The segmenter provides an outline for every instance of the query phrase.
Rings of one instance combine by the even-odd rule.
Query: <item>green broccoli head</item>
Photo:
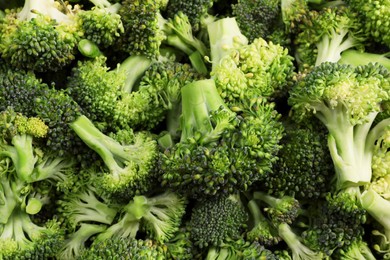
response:
[[[338,8],[324,8],[319,11],[313,10],[306,12],[298,25],[297,33],[294,42],[296,48],[295,57],[301,70],[308,67],[316,66],[324,62],[337,62],[341,57],[341,53],[346,50],[353,48],[362,48],[367,37],[367,35],[361,31],[361,22],[354,12],[347,7],[342,7]]]
[[[326,62],[314,68],[294,86],[290,92],[289,102],[297,116],[304,118],[313,113],[325,125],[329,132],[328,145],[336,171],[336,185],[338,189],[352,185],[363,185],[370,182],[372,173],[371,169],[372,155],[375,144],[387,123],[386,119],[381,123],[377,124],[376,130],[370,130],[377,115],[382,112],[382,104],[388,101],[389,81],[389,72],[381,65],[372,63],[356,67],[334,63]]]
[[[388,2],[384,0],[376,1],[352,0],[348,0],[344,2],[346,2],[350,7],[352,9],[358,13],[363,25],[363,30],[366,32],[378,42],[382,43],[389,47],[390,45],[390,37],[388,33],[389,29],[388,21],[390,16],[390,12],[389,10],[390,6]]]
[[[118,201],[126,201],[136,194],[142,194],[148,191],[153,183],[155,173],[154,168],[158,153],[156,141],[146,134],[140,133],[133,136],[133,132],[128,130],[122,130],[125,132],[115,135],[122,140],[117,140],[103,133],[85,116],[81,116],[70,125],[75,132],[86,144],[89,147],[100,156],[104,163],[103,167],[101,167],[102,173],[96,173],[94,179],[97,184],[96,187],[103,196]],[[126,143],[129,139],[133,143]]]
[[[285,134],[281,141],[281,148],[278,153],[278,159],[274,165],[273,169],[268,176],[260,185],[271,195],[282,196],[286,195],[295,197],[300,200],[309,200],[323,197],[326,192],[330,191],[331,187],[330,183],[334,176],[334,170],[332,161],[327,144],[327,133],[326,128],[322,126],[319,121],[317,125],[311,124],[306,119],[305,124],[289,122],[285,123]],[[309,120],[316,121],[314,117]]]
[[[95,260],[114,259],[121,258],[138,260],[145,259],[151,259],[162,260],[167,258],[166,246],[155,241],[148,239],[124,238],[113,238],[102,241],[97,241],[93,243],[88,249],[83,250],[80,254],[77,259]]]
[[[76,14],[76,19],[79,27],[83,33],[83,37],[93,42],[99,46],[103,48],[107,48],[114,45],[122,33],[124,33],[124,28],[122,23],[121,16],[116,12],[120,9],[120,4],[102,8],[97,6],[93,7],[89,10],[79,10]]]
[[[340,192],[327,194],[325,200],[317,206],[317,212],[312,214],[313,224],[308,229],[304,231],[302,235],[304,242],[312,248],[323,252],[328,255],[330,255],[336,250],[346,248],[354,242],[359,240],[364,233],[363,225],[366,220],[366,211],[361,204],[356,190],[354,187]]]
[[[36,3],[33,1],[25,1],[24,7],[19,13],[9,12],[5,18],[1,26],[2,35],[0,41],[0,50],[3,58],[9,62],[12,66],[41,72],[48,71],[56,71],[64,67],[69,64],[74,60],[77,49],[77,44],[80,38],[77,27],[70,16],[63,13],[58,8],[54,1],[47,0]]]
[[[173,188],[192,197],[212,196],[216,194],[227,194],[248,189],[252,183],[266,176],[270,170],[275,159],[274,155],[279,147],[278,143],[281,137],[282,127],[278,120],[278,113],[273,109],[273,105],[263,101],[256,102],[246,111],[239,115],[229,110],[218,93],[213,79],[196,81],[185,86],[182,90],[181,141],[164,152],[160,159],[160,164],[163,184]]]
[[[243,206],[240,200],[239,195],[235,194],[236,195],[222,196],[218,196],[203,200],[199,200],[192,210],[188,228],[190,232],[190,236],[195,245],[201,248],[205,248],[213,246],[220,246],[228,239],[238,239],[246,226],[248,215]]]
[[[280,12],[280,1],[276,0],[269,1],[265,0],[259,0],[255,1],[251,0],[238,0],[236,4],[232,4],[232,14],[236,19],[242,33],[248,38],[249,42],[253,41],[257,38],[266,38],[270,34],[278,20]]]
[[[294,67],[292,62],[293,58],[288,53],[287,49],[279,45],[268,42],[262,38],[255,38],[251,44],[246,45],[242,45],[236,48],[232,48],[227,54],[223,56],[213,68],[211,75],[215,80],[218,89],[221,95],[229,105],[237,105],[243,100],[247,100],[261,96],[266,97],[273,98],[281,96],[287,92],[289,82],[292,80]]]
[[[200,30],[201,28],[205,26],[204,21],[209,15],[208,13],[210,8],[212,7],[215,1],[211,0],[201,0],[196,1],[192,0],[191,1],[169,0],[166,10],[167,16],[172,19],[176,14],[180,12],[186,15],[188,18],[193,30],[196,32]]]

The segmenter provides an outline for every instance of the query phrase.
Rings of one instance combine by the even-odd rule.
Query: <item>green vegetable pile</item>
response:
[[[251,260],[390,259],[390,2],[385,0],[27,0],[23,1],[0,1],[0,260],[29,259],[79,260],[90,259],[197,260]]]

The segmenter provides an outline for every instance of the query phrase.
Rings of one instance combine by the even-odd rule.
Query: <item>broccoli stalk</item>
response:
[[[208,24],[207,29],[209,37],[210,45],[210,52],[212,64],[212,72],[217,65],[218,65],[222,58],[228,54],[231,50],[236,48],[239,46],[248,44],[248,39],[243,35],[238,26],[237,22],[235,18],[222,18],[224,19],[219,19],[212,23]]]
[[[366,65],[367,64],[371,62],[372,63],[378,63],[382,65],[389,70],[390,70],[390,53],[379,54],[373,53],[364,52],[350,49],[345,51],[341,54],[341,58],[338,62],[342,64],[350,64],[356,66]]]
[[[322,253],[313,251],[302,243],[299,236],[295,234],[291,227],[286,223],[283,223],[278,226],[278,231],[279,235],[286,243],[292,252],[292,259],[310,260],[315,259],[323,259],[324,257]]]
[[[125,200],[128,197],[135,193],[146,191],[145,188],[148,187],[152,179],[152,172],[157,153],[157,145],[154,140],[145,135],[140,135],[136,136],[133,144],[122,144],[110,137],[104,134],[85,116],[79,116],[70,126],[85,143],[102,158],[109,172],[96,180],[102,184],[98,185],[107,196]]]
[[[372,174],[372,157],[376,141],[385,133],[386,127],[390,121],[388,117],[372,127],[375,120],[381,112],[381,104],[387,101],[388,97],[387,91],[389,72],[379,64],[372,64],[356,67],[349,65],[325,62],[316,67],[297,84],[290,93],[289,102],[301,120],[312,112],[327,128],[329,132],[328,145],[335,167],[336,175],[336,189],[341,189],[352,186],[361,186],[370,182]]]
[[[145,231],[146,231],[148,238],[161,242],[165,242],[174,237],[175,233],[179,230],[180,223],[184,213],[187,202],[186,198],[179,196],[172,192],[168,191],[162,194],[159,194],[153,197],[148,197],[140,195],[135,196],[124,208],[124,214],[117,223],[113,224],[104,232],[97,237],[95,241],[104,241],[108,239],[121,237],[125,239],[130,238],[135,238],[141,227]]]
[[[379,244],[376,244],[374,247],[375,250],[382,254],[390,254],[390,201],[385,199],[372,189],[369,189],[362,193],[361,199],[362,205],[365,210],[382,226],[382,230],[373,230],[372,233],[374,236],[378,236],[380,240]]]

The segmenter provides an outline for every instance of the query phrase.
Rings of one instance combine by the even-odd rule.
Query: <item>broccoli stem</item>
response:
[[[253,198],[259,200],[263,201],[264,202],[273,208],[277,208],[281,205],[279,204],[283,201],[281,199],[271,196],[263,192],[261,192],[257,191],[253,193]]]
[[[57,7],[58,2],[57,4],[54,0],[25,0],[24,6],[17,16],[19,20],[24,21],[28,21],[34,18],[39,14],[45,15],[50,17],[50,18],[55,20],[59,23],[68,23],[72,22],[72,19],[68,16],[60,11]]]
[[[33,140],[32,136],[25,134],[21,134],[19,135],[15,135],[12,139],[12,146],[7,146],[4,152],[0,152],[10,157],[15,165],[15,169],[19,178],[23,181],[27,182],[31,182],[31,177],[35,164],[37,161],[37,157],[34,155]]]
[[[324,35],[321,40],[317,45],[318,54],[316,58],[315,67],[322,63],[327,61],[330,62],[337,62],[340,60],[342,52],[351,48],[356,45],[356,41],[353,37],[349,36],[345,39],[345,38],[349,31],[347,29],[343,29],[338,31],[333,30],[329,35]]]
[[[341,54],[341,58],[338,62],[344,64],[349,64],[355,66],[365,65],[371,62],[372,63],[378,63],[390,70],[390,60],[388,57],[390,53],[380,54],[371,53],[363,52],[355,50],[346,50]]]
[[[139,158],[139,148],[135,145],[131,146],[129,145],[123,146],[118,142],[106,135],[101,132],[86,116],[79,116],[75,121],[71,123],[71,127],[81,139],[93,150],[102,158],[105,164],[113,175],[113,177],[118,178],[123,170],[122,166],[123,167],[127,166],[129,162],[138,162]]]
[[[126,93],[130,93],[132,91],[138,80],[144,73],[149,67],[151,65],[152,61],[146,57],[141,55],[134,55],[136,56],[131,56],[124,60],[118,67],[119,72],[124,72],[126,77],[125,83],[122,87],[122,91]]]
[[[315,252],[313,251],[302,243],[299,236],[295,234],[289,225],[285,223],[283,223],[278,226],[279,235],[286,243],[291,250],[292,252],[292,259],[310,260],[315,259],[323,259],[323,255],[319,252]]]
[[[371,165],[373,149],[370,149],[370,144],[367,139],[371,127],[377,115],[377,111],[368,115],[366,121],[359,124],[353,125],[347,115],[342,104],[340,104],[334,108],[329,108],[324,104],[316,106],[317,116],[329,130],[328,145],[332,159],[334,163],[337,178],[336,188],[339,190],[351,186],[360,186],[370,182],[372,174]]]
[[[181,125],[182,131],[181,140],[185,142],[188,138],[192,138],[200,133],[203,137],[212,136],[213,134],[214,128],[210,119],[210,112],[223,108],[227,111],[230,111],[217,91],[214,80],[208,79],[204,80],[195,81],[185,86],[181,89],[182,99],[182,118]],[[219,133],[215,133],[216,137]],[[209,139],[204,142],[210,141]]]
[[[361,199],[362,205],[365,210],[383,227],[387,235],[387,238],[390,239],[390,201],[385,199],[372,189],[369,189],[362,193]]]
[[[207,29],[210,40],[211,57],[212,65],[212,70],[214,70],[215,66],[219,64],[220,60],[225,56],[233,49],[239,46],[248,44],[248,40],[241,32],[235,18],[223,18],[215,21],[207,25]]]
[[[6,224],[8,221],[14,210],[18,204],[18,200],[14,193],[10,184],[10,180],[9,180],[4,176],[1,177],[0,186],[2,188],[0,192],[0,224]]]

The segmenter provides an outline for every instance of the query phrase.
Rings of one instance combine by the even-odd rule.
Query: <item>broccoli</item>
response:
[[[248,241],[256,241],[263,245],[268,246],[266,247],[272,246],[277,244],[282,240],[279,236],[276,228],[270,220],[265,217],[260,208],[258,203],[255,199],[251,199],[248,203],[248,207],[250,214],[250,224],[245,236]]]
[[[223,98],[229,106],[240,106],[240,103],[260,96],[265,97],[273,98],[281,96],[287,92],[287,86],[293,77],[293,59],[288,53],[287,49],[267,41],[262,38],[257,38],[247,45],[245,41],[237,42],[236,38],[240,37],[241,32],[238,28],[234,18],[225,18],[208,25],[211,45],[211,56],[213,64],[211,75],[215,80],[218,90]]]
[[[363,27],[361,28],[368,34],[376,41],[384,44],[390,48],[390,41],[388,20],[390,16],[390,5],[387,1],[383,0],[375,1],[353,0],[345,0],[345,1],[351,9],[358,13],[358,17],[362,20]]]
[[[263,99],[253,101],[248,109],[237,114],[228,109],[219,94],[212,79],[207,79],[193,82],[182,88],[182,98],[181,133],[180,142],[164,151],[159,161],[160,168],[162,172],[162,184],[194,198],[212,196],[216,194],[229,194],[249,189],[252,183],[265,177],[271,169],[272,163],[276,160],[274,156],[279,148],[279,141],[282,134],[283,128],[279,120],[279,115],[274,108],[274,104],[268,103]]]
[[[168,0],[162,0],[156,1],[148,0],[142,2],[138,0],[127,0],[122,3],[119,13],[122,19],[125,32],[119,40],[119,45],[123,51],[131,55],[143,55],[149,58],[154,59],[161,55],[160,47],[164,42],[188,54],[195,52],[199,52],[203,56],[207,54],[207,49],[203,43],[193,35],[192,28],[188,16],[183,13],[176,13],[174,17],[167,19],[163,17],[161,12],[167,8]],[[201,59],[199,62],[203,62]]]
[[[280,14],[280,0],[238,0],[236,4],[232,4],[232,13],[236,20],[242,33],[248,38],[249,42],[253,42],[256,38],[265,38],[271,33],[277,22]]]
[[[381,103],[385,103],[388,99],[389,80],[389,71],[377,64],[371,64],[355,67],[348,65],[326,62],[314,68],[305,76],[295,84],[290,93],[289,102],[297,116],[302,119],[313,114],[325,125],[329,132],[328,137],[328,145],[335,168],[336,176],[335,190],[340,190],[347,187],[369,184],[372,176],[372,158],[376,141],[385,133],[389,118],[384,119],[373,126],[374,119],[382,112]]]
[[[283,240],[285,241],[292,253],[292,259],[310,260],[315,259],[326,259],[325,255],[319,251],[314,251],[305,245],[301,240],[301,239],[287,223],[281,223],[278,227],[278,233]]]
[[[81,62],[72,70],[72,75],[68,76],[67,88],[70,94],[83,109],[88,117],[93,121],[109,123],[111,128],[115,129],[132,128],[151,129],[163,121],[168,111],[180,102],[180,88],[192,80],[201,77],[187,64],[183,64],[166,58],[157,62],[153,62],[143,56],[131,56],[121,63],[117,68],[110,70],[106,64],[107,57],[102,56],[94,59]]]
[[[121,238],[126,239],[131,238],[135,238],[138,233],[144,232],[149,239],[152,239],[158,242],[166,242],[175,237],[176,233],[179,229],[187,204],[187,199],[171,191],[166,191],[152,197],[148,197],[141,195],[134,196],[132,200],[122,208],[123,211],[118,221],[109,226],[107,229],[96,237],[96,241],[103,241],[114,238]]]
[[[94,181],[99,193],[106,197],[115,201],[126,201],[136,194],[140,194],[149,191],[150,185],[153,183],[154,169],[157,157],[157,143],[148,135],[141,132],[135,135],[128,130],[124,130],[119,136],[123,140],[115,140],[114,138],[103,133],[85,116],[79,116],[70,126],[75,132],[86,144],[89,147],[98,154],[104,162],[103,174],[95,174]]]
[[[378,63],[385,67],[386,69],[390,70],[390,59],[388,58],[389,54],[390,53],[380,54],[364,52],[350,49],[345,51],[341,54],[341,58],[338,62],[342,64],[350,64],[356,66],[364,65],[370,63]]]
[[[80,33],[75,22],[70,10],[61,10],[65,7],[59,5],[59,3],[52,0],[35,1],[27,0],[24,4],[22,10],[13,9],[8,12],[1,24],[0,52],[3,58],[12,65],[12,66],[42,72],[49,71],[56,71],[71,63],[75,58],[77,48],[77,44],[80,38]]]
[[[248,215],[242,204],[238,194],[233,194],[228,196],[219,196],[208,199],[198,201],[191,212],[191,217],[188,226],[190,233],[190,237],[196,246],[203,248],[207,248],[213,246],[219,246],[224,243],[228,239],[238,239],[246,226]]]
[[[361,195],[362,206],[369,214],[380,226],[376,229],[372,229],[372,235],[379,241],[374,246],[374,250],[377,252],[385,259],[388,257],[390,250],[390,218],[389,214],[390,202],[384,198],[372,189],[368,189]]]
[[[308,201],[322,197],[331,189],[330,183],[334,176],[334,169],[326,140],[327,132],[326,128],[315,118],[311,118],[303,123],[297,123],[290,120],[284,123],[285,129],[285,134],[281,141],[282,148],[277,155],[279,159],[273,166],[273,171],[269,174],[268,178],[259,184],[268,194],[280,197],[285,195],[294,197],[299,200]],[[314,125],[316,121],[319,125]]]
[[[118,13],[121,6],[119,3],[111,4],[107,1],[92,1],[95,6],[88,10],[78,10],[75,18],[78,25],[83,34],[83,38],[87,39],[95,43],[99,46],[105,49],[113,45],[120,36],[124,32],[124,28],[122,22],[121,17]]]
[[[337,62],[341,57],[342,52],[349,49],[356,48],[360,49],[364,48],[364,43],[367,37],[361,30],[361,22],[355,13],[347,7],[341,7],[339,8],[325,8],[318,11],[312,10],[306,13],[299,24],[296,35],[294,39],[295,51],[295,57],[301,71],[305,68],[319,65],[323,62]]]
[[[162,260],[167,259],[166,247],[152,240],[148,239],[122,238],[117,237],[115,238],[109,239],[102,241],[96,241],[92,244],[90,248],[83,250],[80,254],[76,259],[84,260],[88,260],[121,259],[135,259],[133,260],[149,259]]]
[[[167,17],[172,18],[178,13],[182,13],[187,16],[190,23],[194,32],[200,31],[200,30],[207,25],[205,24],[208,21],[206,20],[213,19],[213,14],[209,14],[210,9],[211,9],[216,1],[210,0],[198,0],[194,1],[194,0],[187,1],[173,0],[169,0],[168,4],[166,9]]]

